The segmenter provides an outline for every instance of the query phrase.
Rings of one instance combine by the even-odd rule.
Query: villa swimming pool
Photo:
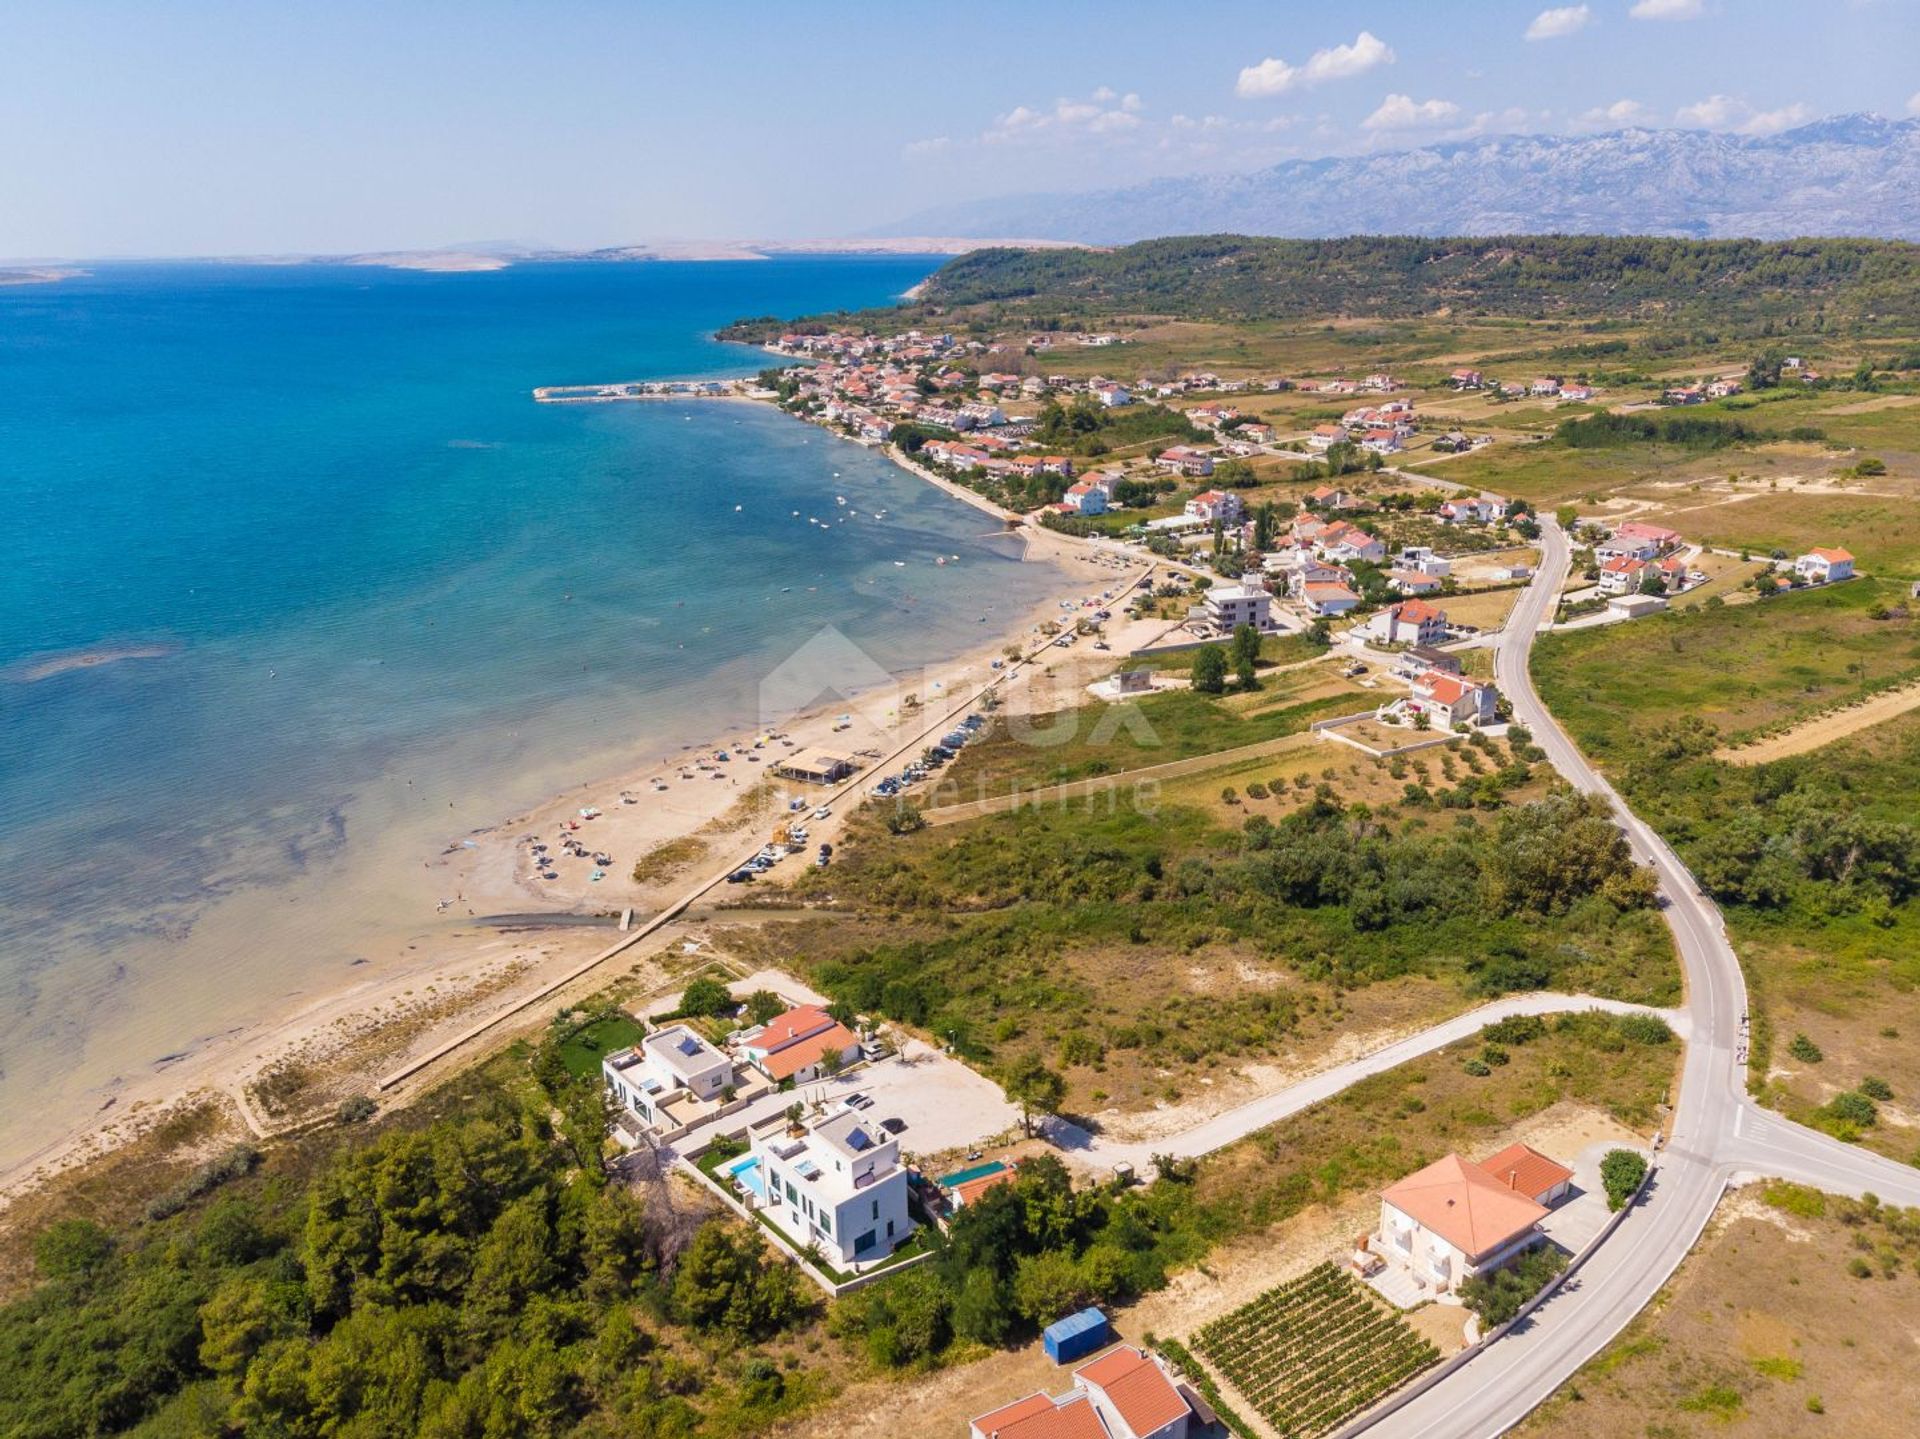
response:
[[[760,1170],[760,1161],[756,1156],[747,1155],[726,1166],[724,1172],[747,1189],[763,1203],[766,1199],[765,1185]]]

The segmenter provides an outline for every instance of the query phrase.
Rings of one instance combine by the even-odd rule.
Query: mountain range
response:
[[[1374,154],[1289,161],[1250,173],[1159,179],[1122,188],[1074,194],[1030,194],[938,206],[876,231],[875,235],[1021,236],[1106,245],[1171,234],[1233,233],[1305,238],[1354,234],[1467,235],[1531,233],[1648,234],[1702,238],[1836,235],[1920,239],[1920,121],[1857,114],[1832,117],[1766,137],[1695,130],[1631,128],[1590,136],[1500,135]]]

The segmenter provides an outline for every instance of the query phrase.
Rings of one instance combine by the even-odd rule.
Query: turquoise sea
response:
[[[122,1079],[246,1022],[260,998],[316,992],[353,961],[358,936],[313,886],[376,836],[438,844],[639,757],[752,720],[758,677],[824,627],[835,626],[887,667],[901,670],[979,642],[981,615],[1037,604],[1057,575],[1027,564],[986,519],[864,450],[761,407],[735,403],[536,406],[534,385],[757,371],[767,357],[708,337],[731,317],[883,302],[925,276],[936,259],[823,257],[748,263],[549,264],[462,275],[323,266],[115,266],[60,283],[0,288],[0,1113],[0,1166],[58,1128],[38,1099],[92,1104]],[[836,493],[864,514],[858,522],[813,527],[804,516],[834,514]],[[219,907],[244,898],[245,924],[215,922]]]

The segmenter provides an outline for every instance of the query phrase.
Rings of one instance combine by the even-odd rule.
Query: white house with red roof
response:
[[[1214,466],[1212,457],[1204,451],[1188,446],[1172,446],[1157,456],[1156,463],[1162,468],[1193,477],[1205,477],[1212,474]]]
[[[1476,369],[1456,369],[1451,373],[1450,382],[1456,389],[1479,389],[1483,383],[1482,373]]]
[[[1823,584],[1852,578],[1854,574],[1854,557],[1844,549],[1832,548],[1816,548],[1795,560],[1794,571],[1805,582],[1811,584]]]
[[[1324,452],[1337,444],[1346,442],[1348,438],[1346,430],[1341,426],[1333,424],[1321,424],[1314,427],[1307,439],[1308,446],[1317,452]]]
[[[1429,670],[1413,680],[1410,700],[1436,724],[1446,729],[1457,729],[1467,725],[1483,725],[1493,722],[1496,716],[1497,693],[1492,685],[1436,670]]]
[[[1240,496],[1235,492],[1210,489],[1197,494],[1186,502],[1184,509],[1186,514],[1200,519],[1210,524],[1218,520],[1227,524],[1236,524],[1243,518],[1244,505]]]
[[[1382,1257],[1405,1266],[1422,1288],[1438,1293],[1453,1293],[1464,1280],[1500,1267],[1542,1241],[1539,1225],[1551,1201],[1565,1194],[1573,1172],[1525,1145],[1515,1144],[1481,1166],[1452,1153],[1402,1179],[1382,1192],[1377,1251]]]
[[[1421,600],[1411,599],[1391,606],[1369,618],[1363,629],[1369,637],[1387,644],[1403,643],[1422,645],[1436,645],[1447,640],[1446,613]]]
[[[1305,609],[1316,617],[1335,617],[1348,613],[1360,603],[1360,596],[1344,582],[1305,581],[1299,586],[1299,596]]]
[[[1455,499],[1444,502],[1439,508],[1437,516],[1442,524],[1489,523],[1498,518],[1504,509],[1504,504],[1492,496],[1481,496],[1476,498]]]
[[[1384,542],[1375,536],[1345,521],[1336,521],[1323,529],[1316,538],[1315,545],[1321,555],[1329,561],[1341,563],[1357,560],[1379,563],[1385,559],[1386,549]]]
[[[776,1083],[791,1080],[797,1083],[809,1082],[820,1074],[823,1059],[830,1051],[838,1054],[840,1064],[850,1063],[862,1056],[860,1038],[823,1009],[813,1005],[801,1005],[777,1016],[763,1025],[736,1035],[732,1042],[749,1063]]]
[[[1678,548],[1683,541],[1679,532],[1669,528],[1640,521],[1629,520],[1621,523],[1614,528],[1610,541],[1623,543],[1651,543],[1656,553]]]
[[[1638,591],[1651,567],[1649,559],[1629,556],[1616,556],[1606,560],[1600,565],[1597,587],[1602,594],[1611,596],[1629,594]]]
[[[1065,510],[1086,515],[1095,515],[1104,513],[1107,507],[1107,495],[1103,487],[1087,482],[1080,482],[1068,487],[1061,502]]]
[[[1073,1371],[1073,1389],[1057,1398],[1040,1391],[970,1420],[969,1439],[1186,1439],[1194,1414],[1163,1358],[1123,1344]]]

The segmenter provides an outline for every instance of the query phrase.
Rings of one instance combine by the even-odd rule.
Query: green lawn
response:
[[[568,1071],[578,1077],[591,1077],[600,1074],[602,1057],[636,1045],[646,1032],[644,1026],[626,1014],[602,1018],[573,1031],[559,1044],[559,1052]]]

